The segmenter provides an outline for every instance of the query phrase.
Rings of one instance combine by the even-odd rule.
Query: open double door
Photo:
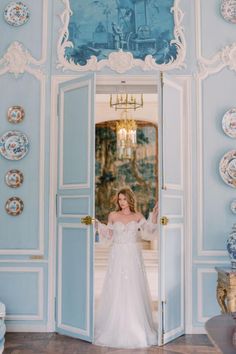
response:
[[[59,84],[58,118],[58,149],[57,224],[57,271],[56,294],[56,332],[79,338],[92,342],[94,327],[94,291],[93,287],[94,247],[94,231],[92,225],[87,226],[81,223],[81,218],[87,215],[94,215],[94,206],[95,132],[94,114],[95,92],[95,79],[93,73],[88,75]],[[158,331],[159,345],[164,344],[184,333],[184,244],[183,175],[183,157],[182,88],[166,75],[157,79],[159,108],[158,130],[159,154],[159,193],[160,217],[159,258]]]

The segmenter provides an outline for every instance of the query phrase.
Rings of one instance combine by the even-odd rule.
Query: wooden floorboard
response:
[[[154,346],[149,348],[139,349],[120,349],[101,347],[76,339],[52,333],[7,333],[6,338],[4,354],[91,354],[146,354],[151,354],[155,353],[160,354],[203,354],[218,353],[217,349],[212,344],[206,335],[188,335],[182,336],[176,340],[162,347],[158,347]]]

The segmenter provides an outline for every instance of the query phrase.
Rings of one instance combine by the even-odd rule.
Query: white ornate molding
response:
[[[203,81],[210,75],[215,74],[226,67],[234,71],[236,67],[236,44],[232,44],[231,46],[227,46],[222,49],[211,58],[208,59],[202,55],[202,47],[201,16],[201,0],[195,0],[196,26],[195,32],[196,34],[196,53],[199,66],[199,70],[195,76],[197,113],[196,111],[197,119],[197,169],[198,173],[197,178],[197,233],[198,237],[197,242],[197,256],[210,257],[227,257],[227,250],[207,249],[204,248],[204,238],[206,237],[204,233],[204,151],[203,147],[204,143],[203,128],[203,119],[204,115],[203,108],[203,87],[202,89]]]
[[[178,51],[177,59],[172,58],[167,64],[157,64],[151,55],[147,55],[144,60],[138,59],[134,59],[131,52],[125,52],[121,50],[109,54],[108,58],[97,62],[97,58],[93,56],[88,60],[86,65],[82,65],[76,64],[72,61],[65,60],[65,49],[73,47],[73,42],[68,41],[69,35],[68,27],[72,11],[70,8],[69,0],[61,0],[65,7],[64,11],[60,14],[60,19],[63,27],[59,31],[59,38],[57,46],[58,63],[56,68],[64,70],[62,71],[69,70],[80,72],[91,71],[98,71],[105,67],[109,67],[113,70],[119,73],[123,73],[135,67],[139,67],[145,71],[154,69],[157,70],[165,71],[178,68],[179,69],[185,66],[184,62],[186,55],[186,43],[183,31],[182,20],[184,15],[179,6],[180,0],[175,0],[171,12],[173,12],[175,25],[174,34],[175,39],[171,41],[171,44],[176,44]]]
[[[202,80],[206,79],[209,75],[214,74],[220,71],[227,66],[231,70],[236,71],[236,43],[233,43],[222,48],[211,58],[207,58],[202,55],[202,44],[201,21],[201,0],[195,0],[196,25],[196,49],[197,59],[199,70],[196,77]]]
[[[47,57],[48,35],[48,0],[42,0],[42,32],[41,55],[39,59],[35,59],[26,49],[23,49],[24,48],[23,44],[19,43],[19,42],[13,42],[8,48],[7,52],[8,52],[10,48],[10,53],[11,57],[13,55],[13,51],[15,51],[14,47],[17,43],[22,47],[22,51],[24,51],[26,57],[26,53],[27,51],[27,56],[30,56],[26,59],[30,59],[30,63],[34,65],[42,65],[46,63]],[[22,65],[23,66],[21,70],[23,70],[25,64],[26,58],[24,60],[22,57],[22,53],[18,46],[15,53],[18,57],[15,57],[16,64],[13,68],[13,71],[8,70],[6,71],[14,73],[16,77],[20,74],[28,70],[24,70],[23,72],[17,72],[20,70],[20,65]],[[5,57],[7,53],[0,59],[0,70],[1,68],[1,64],[5,62],[4,56]],[[17,64],[17,60],[21,60],[23,59],[22,63]],[[11,62],[13,66],[13,58],[11,58]],[[17,65],[18,68],[16,68],[16,65]],[[1,75],[1,70],[0,73]]]
[[[199,73],[198,75],[202,78],[200,79],[205,79],[207,76],[218,72],[224,68],[227,67],[231,70],[236,71],[236,43],[232,43],[234,44],[225,47],[210,59],[207,59],[203,57],[200,58],[198,62],[199,64]]]
[[[23,44],[20,43],[16,41],[12,43],[11,43],[6,52],[0,60],[0,75],[4,75],[3,74],[8,72],[13,74],[17,78],[19,75],[25,73],[23,72],[28,72],[33,75],[39,79],[43,76],[41,70],[37,69],[31,67],[31,65],[38,65],[38,62],[32,56],[29,51],[24,48]]]
[[[38,61],[33,58],[29,51],[24,48],[23,44],[16,41],[11,44],[4,55],[0,60],[0,77],[7,73],[13,74],[16,78],[25,73],[26,72],[35,77],[40,83],[40,99],[41,105],[40,109],[39,132],[40,139],[39,158],[39,177],[40,175],[39,184],[39,218],[38,243],[38,247],[34,249],[0,249],[0,255],[40,255],[44,254],[44,219],[45,203],[44,199],[45,181],[45,118],[46,96],[46,76],[38,67]]]

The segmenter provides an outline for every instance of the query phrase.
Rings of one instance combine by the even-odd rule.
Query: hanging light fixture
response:
[[[130,109],[137,110],[135,109],[139,108],[143,107],[143,94],[140,95],[140,99],[138,100],[136,96],[137,95],[125,93],[126,94],[118,94],[118,92],[115,96],[115,99],[114,97],[111,93],[110,98],[110,105],[111,109],[112,107],[116,110],[120,109],[125,110]]]
[[[137,125],[136,123],[130,115],[128,117],[128,113],[126,109],[121,113],[120,121],[119,119],[116,124],[117,146],[117,157],[120,159],[130,159],[132,158],[133,150],[136,146],[137,140],[136,131],[137,133]]]
[[[133,152],[136,147],[137,139],[137,125],[135,121],[130,113],[128,115],[128,110],[132,110],[136,111],[136,109],[143,107],[143,94],[140,94],[138,98],[136,94],[126,93],[118,93],[113,96],[111,93],[110,98],[110,107],[116,110],[123,109],[120,118],[116,124],[117,148],[117,157],[120,159],[131,159],[133,155]]]

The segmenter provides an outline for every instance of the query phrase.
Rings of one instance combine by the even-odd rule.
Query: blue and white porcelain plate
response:
[[[11,197],[6,201],[5,208],[6,211],[9,215],[14,216],[20,215],[23,211],[24,208],[24,204],[22,200],[18,197]]]
[[[12,2],[8,4],[4,11],[4,18],[7,23],[12,26],[17,27],[18,27],[25,24],[29,19],[30,15],[30,12],[27,6],[27,5],[20,1],[16,1],[18,2]]]
[[[224,19],[229,22],[236,24],[236,0],[222,0],[221,7],[221,13]]]
[[[8,186],[12,188],[17,188],[21,186],[24,180],[24,178],[23,174],[20,170],[14,169],[8,171],[5,176],[5,181]]]
[[[222,127],[226,135],[230,136],[228,137],[236,138],[236,108],[233,108],[229,110],[224,114],[222,121]]]
[[[232,200],[230,204],[230,208],[232,212],[232,213],[236,214],[236,199]]]
[[[29,148],[29,142],[27,136],[23,133],[19,131],[8,131],[0,137],[0,152],[2,156],[9,160],[19,160],[23,158],[28,152]]]
[[[9,122],[12,123],[17,124],[23,121],[25,114],[23,107],[19,106],[13,106],[8,109],[7,117]]]
[[[231,150],[224,155],[220,162],[219,169],[220,174],[225,183],[234,188],[236,188],[236,150]]]

